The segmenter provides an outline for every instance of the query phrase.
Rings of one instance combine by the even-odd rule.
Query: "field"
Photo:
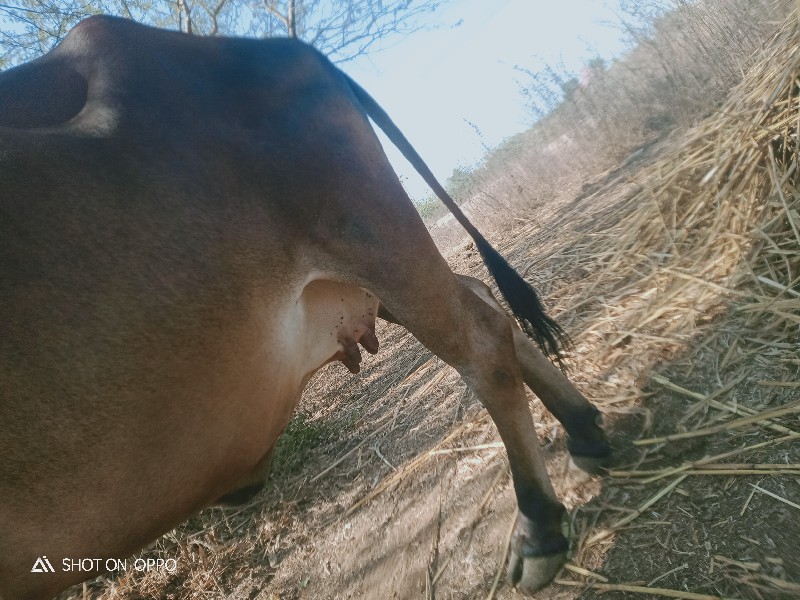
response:
[[[557,493],[569,510],[573,545],[570,563],[540,598],[694,598],[788,599],[800,597],[800,178],[797,167],[800,139],[800,28],[787,3],[778,3],[762,24],[762,30],[727,85],[703,75],[695,78],[716,91],[705,95],[692,86],[677,100],[644,112],[600,155],[590,138],[630,109],[618,104],[618,114],[590,112],[588,89],[535,129],[508,146],[477,175],[469,207],[500,251],[535,285],[575,343],[567,356],[572,380],[603,411],[616,455],[609,475],[589,478],[570,467],[562,429],[531,394],[531,406]],[[358,377],[330,364],[314,378],[280,444],[268,488],[248,505],[233,509],[209,509],[160,540],[140,556],[175,560],[176,569],[103,577],[64,593],[61,598],[229,598],[238,600],[380,598],[522,598],[502,582],[506,547],[515,506],[505,453],[489,417],[457,375],[398,326],[380,324],[381,353],[365,359]],[[451,222],[431,231],[455,271],[487,279],[478,253]],[[645,60],[634,51],[627,66]],[[555,135],[559,122],[573,127]],[[562,145],[581,144],[581,153]]]

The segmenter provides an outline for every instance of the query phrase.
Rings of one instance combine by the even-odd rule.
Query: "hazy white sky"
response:
[[[372,94],[393,118],[442,182],[450,176],[455,166],[475,164],[484,153],[479,136],[466,122],[476,124],[488,146],[495,146],[505,138],[527,128],[533,119],[520,92],[520,83],[527,83],[530,78],[515,69],[516,64],[537,72],[543,64],[563,64],[570,70],[579,71],[586,62],[598,54],[606,58],[620,54],[624,49],[619,30],[610,23],[617,21],[618,0],[455,0],[429,16],[436,28],[412,34],[389,48],[343,65],[344,69]],[[388,153],[413,198],[419,199],[429,194],[427,188],[396,152]]]

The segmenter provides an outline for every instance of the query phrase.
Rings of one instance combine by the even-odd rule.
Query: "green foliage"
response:
[[[591,73],[596,74],[604,72],[606,69],[606,62],[604,58],[598,56],[591,59],[587,64],[587,68]]]
[[[462,166],[455,167],[451,175],[447,180],[444,186],[449,195],[459,203],[459,204],[468,198],[472,192],[475,184],[472,171]]]
[[[441,205],[440,201],[434,194],[421,201],[415,201],[415,207],[423,219],[427,219],[432,217]]]
[[[300,470],[310,457],[316,453],[316,449],[330,441],[341,433],[342,426],[332,424],[323,419],[309,420],[308,416],[301,412],[296,412],[292,417],[283,433],[278,440],[273,459],[273,471],[285,474],[291,474]]]
[[[561,81],[560,85],[564,100],[564,101],[568,101],[572,100],[576,92],[580,86],[580,80],[576,77],[572,77],[562,82]]]
[[[472,170],[462,166],[453,169],[452,175],[446,181],[444,186],[449,195],[459,204],[470,198],[475,193],[477,186],[477,181]],[[432,194],[421,200],[415,200],[414,204],[421,217],[426,220],[435,219],[447,213],[446,209],[439,199],[439,198]]]

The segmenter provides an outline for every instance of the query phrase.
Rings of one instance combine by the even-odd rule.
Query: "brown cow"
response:
[[[126,557],[214,501],[244,499],[263,476],[273,444],[285,426],[309,377],[326,362],[337,359],[355,371],[361,358],[356,343],[377,352],[374,324],[379,304],[435,354],[457,369],[490,413],[507,448],[520,512],[512,546],[511,579],[530,592],[547,584],[563,564],[568,544],[561,531],[562,508],[546,475],[523,386],[525,381],[567,428],[572,455],[591,469],[609,454],[596,411],[499,308],[481,283],[454,276],[437,250],[389,164],[367,118],[371,117],[416,167],[471,234],[521,326],[550,353],[557,352],[558,327],[544,314],[534,292],[470,224],[376,102],[314,49],[296,41],[204,38],[157,30],[116,18],[93,17],[76,26],[58,47],[41,58],[0,74],[0,527],[0,596],[4,600],[48,598],[93,573],[62,570],[67,557]],[[30,572],[43,555],[54,569]]]

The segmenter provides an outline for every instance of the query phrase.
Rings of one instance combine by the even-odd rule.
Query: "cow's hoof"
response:
[[[508,565],[507,582],[516,586],[525,593],[532,594],[549,584],[561,570],[567,559],[567,552],[561,552],[549,555],[532,557],[522,557],[512,550]]]
[[[573,464],[578,468],[583,471],[593,475],[601,475],[606,473],[611,461],[611,453],[609,448],[608,454],[601,455],[584,455],[571,453],[571,459]]]
[[[596,407],[588,405],[585,409],[576,414],[565,426],[568,432],[567,447],[574,464],[579,468],[591,474],[602,474],[608,467],[611,461],[612,450],[603,427],[603,416]]]
[[[604,474],[610,465],[612,456],[612,452],[610,444],[606,440],[604,432],[598,428],[594,433],[592,441],[568,439],[567,446],[573,462],[577,467],[586,472],[595,475]]]

